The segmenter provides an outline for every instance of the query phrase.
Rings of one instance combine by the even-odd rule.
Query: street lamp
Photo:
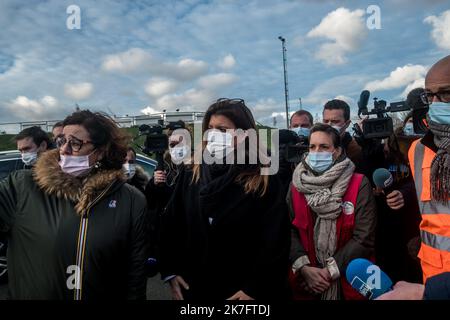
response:
[[[281,36],[277,37],[282,43],[283,66],[284,76],[285,97],[286,118],[286,123],[288,129],[289,127],[289,95],[288,86],[287,67],[286,48],[285,43],[286,39]]]

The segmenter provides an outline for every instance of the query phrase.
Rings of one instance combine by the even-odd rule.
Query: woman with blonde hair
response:
[[[209,107],[204,118],[202,128],[207,137],[207,141],[202,147],[203,162],[184,169],[163,218],[163,225],[161,237],[161,274],[171,284],[173,299],[204,300],[219,301],[223,300],[280,299],[287,293],[288,258],[289,252],[289,218],[278,177],[261,175],[261,163],[249,164],[249,138],[240,139],[236,133],[237,128],[245,132],[251,129],[256,130],[256,124],[250,111],[242,99],[220,99]],[[227,161],[229,157],[243,146],[239,144],[245,144],[245,164]],[[206,163],[207,156],[218,160],[211,164]]]

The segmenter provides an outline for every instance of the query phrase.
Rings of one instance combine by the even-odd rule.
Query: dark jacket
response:
[[[62,172],[58,164],[59,151],[51,151],[42,155],[33,169],[14,172],[6,179],[0,182],[0,231],[7,232],[9,243],[8,253],[9,287],[12,299],[73,299],[77,297],[83,299],[145,299],[146,282],[144,268],[146,245],[146,209],[145,198],[133,187],[126,184],[122,170],[100,170],[92,173],[83,181]],[[79,291],[75,288],[76,274],[80,274],[81,286]]]
[[[420,236],[419,227],[421,221],[421,217],[413,178],[411,175],[395,183],[391,187],[392,190],[397,190],[401,192],[403,196],[405,204],[403,208],[396,210],[391,209],[386,202],[386,196],[382,195],[375,197],[377,205],[378,217],[376,244],[376,264],[391,278],[394,283],[401,280],[411,282],[422,283],[422,272],[419,261],[416,257],[418,250],[414,253],[409,252],[409,246],[412,240]]]
[[[450,300],[450,272],[440,274],[436,275],[427,279],[425,286],[424,296],[424,300]]]
[[[136,166],[136,170],[135,174],[132,178],[127,181],[127,183],[136,188],[140,191],[145,195],[145,189],[149,179],[143,168],[139,166]]]
[[[374,254],[376,218],[376,208],[371,185],[367,178],[364,177],[360,186],[358,193],[355,211],[355,224],[352,238],[348,241],[346,245],[336,252],[333,257],[339,269],[340,275],[345,277],[345,274],[348,263],[355,258],[370,258]],[[298,231],[292,224],[291,231],[291,244],[290,261],[292,265],[298,258],[307,254],[301,243]],[[292,222],[295,216],[292,204],[292,196],[289,190],[287,197],[287,201]],[[318,215],[311,210],[314,223]]]
[[[343,148],[345,151],[348,158],[355,164],[356,168],[355,167],[355,172],[363,174],[365,174],[363,165],[362,161],[363,157],[362,153],[362,149],[355,139],[354,140],[350,134],[351,133],[345,132],[344,136],[342,138],[342,144]]]
[[[268,191],[261,197],[257,194],[245,194],[243,186],[235,182],[220,185],[207,198],[200,201],[200,183],[191,183],[193,174],[191,169],[186,169],[181,174],[174,193],[164,215],[161,239],[161,267],[163,276],[176,275],[182,276],[189,285],[190,289],[184,292],[185,298],[192,300],[224,301],[240,290],[256,299],[285,299],[288,289],[287,285],[289,244],[289,218],[283,196],[280,192],[280,183],[277,177],[270,175]]]
[[[150,242],[151,244],[149,256],[159,261],[159,243],[161,224],[161,220],[166,208],[173,193],[178,179],[179,174],[184,166],[180,165],[172,169],[172,174],[167,178],[169,183],[163,183],[156,185],[153,176],[149,181],[145,189],[145,195],[147,200],[149,213],[150,234]]]

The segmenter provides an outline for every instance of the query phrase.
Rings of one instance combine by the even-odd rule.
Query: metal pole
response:
[[[289,97],[288,84],[287,67],[286,48],[285,44],[285,40],[283,37],[279,36],[278,38],[282,43],[283,64],[284,76],[285,96],[286,118],[286,123],[288,129],[289,127]]]

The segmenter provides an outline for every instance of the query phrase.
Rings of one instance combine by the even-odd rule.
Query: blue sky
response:
[[[51,0],[45,1],[24,1],[1,0],[0,8],[0,122],[62,118],[74,109],[75,104],[120,115],[133,115],[164,110],[203,111],[219,97],[237,97],[245,99],[258,121],[271,125],[275,115],[279,125],[283,125],[284,95],[280,34],[286,39],[291,111],[297,110],[301,96],[304,108],[316,115],[327,100],[339,97],[349,102],[354,113],[361,89],[371,89],[372,96],[399,101],[412,88],[422,86],[425,73],[433,63],[450,53],[450,4],[446,1],[393,0],[389,1],[335,1],[329,0],[263,1],[202,1],[196,0],[174,1]],[[368,5],[379,5],[382,29],[369,30],[366,25]],[[80,9],[81,29],[68,30],[66,8],[76,4]]]

